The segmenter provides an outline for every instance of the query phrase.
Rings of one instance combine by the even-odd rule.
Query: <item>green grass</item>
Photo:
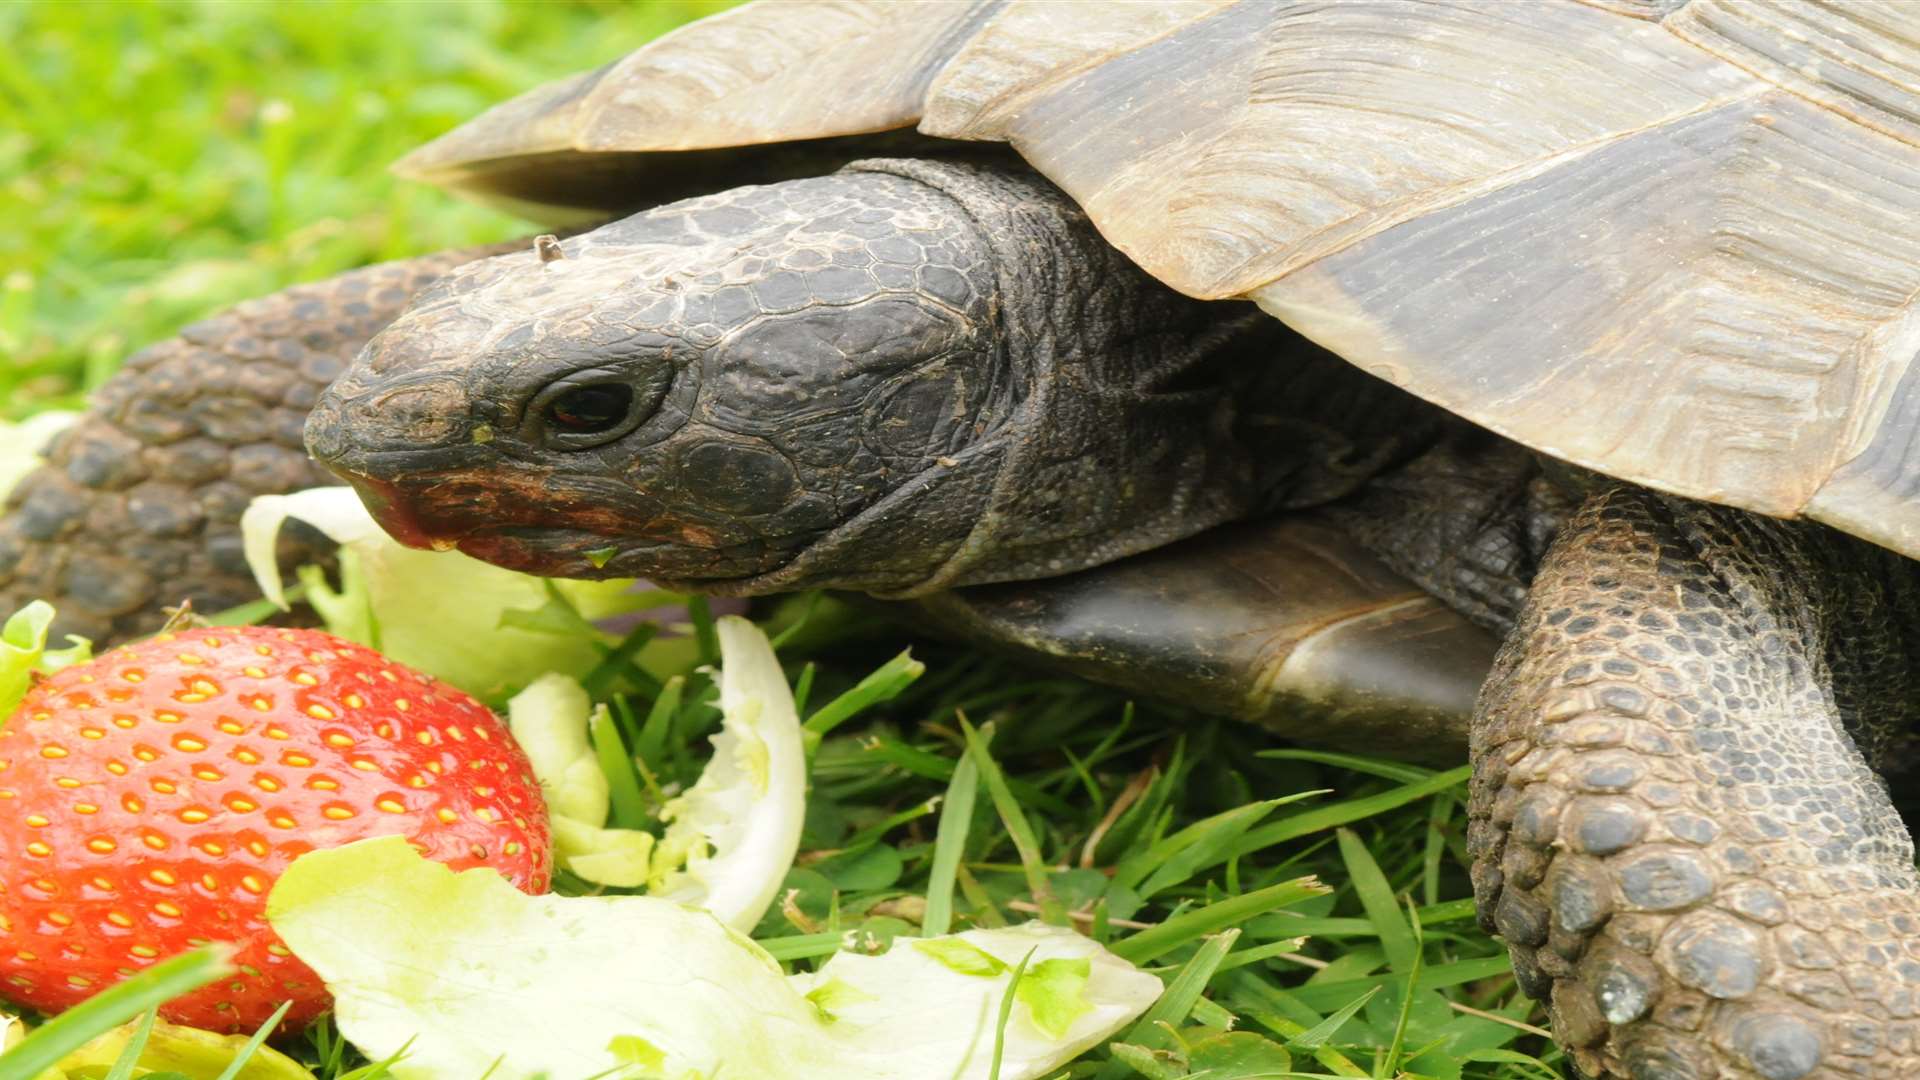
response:
[[[517,235],[526,225],[389,176],[385,167],[406,151],[507,97],[555,77],[603,63],[662,31],[728,5],[714,0],[651,0],[638,4],[454,3],[0,3],[0,231],[0,400],[9,419],[92,388],[130,351],[237,300],[372,261]]]
[[[926,673],[914,681],[894,658],[909,640],[897,627],[827,602],[781,646],[819,742],[803,856],[760,936],[783,961],[808,966],[841,947],[882,948],[898,934],[1046,917],[1069,921],[1167,977],[1169,996],[1112,1051],[1098,1051],[1069,1075],[1107,1079],[1198,1075],[1247,1048],[1228,1029],[1264,1039],[1258,1060],[1301,1076],[1531,1078],[1558,1076],[1558,1054],[1534,1027],[1540,1013],[1517,994],[1502,949],[1475,928],[1463,866],[1464,776],[1352,756],[1280,752],[1261,732],[1028,670],[964,649],[916,642]],[[600,63],[715,3],[645,4],[14,4],[0,12],[0,419],[75,401],[132,350],[238,299],[354,265],[525,232],[522,223],[389,178],[388,161],[483,108],[545,79]],[[601,731],[603,758],[616,771],[630,749],[648,760],[621,789],[624,817],[650,814],[661,789],[697,775],[713,711],[690,660],[680,682],[623,678],[616,661],[596,687],[619,702],[617,731]],[[291,1048],[332,1078],[363,1066],[325,1025]],[[786,629],[800,607],[762,610]]]

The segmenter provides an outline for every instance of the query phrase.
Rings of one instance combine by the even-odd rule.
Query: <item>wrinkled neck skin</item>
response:
[[[558,259],[527,252],[475,262],[444,278],[373,342],[312,412],[306,435],[313,454],[356,487],[386,529],[407,544],[457,549],[498,565],[558,577],[636,576],[694,591],[743,595],[829,585],[905,597],[952,586],[1064,574],[1151,548],[1237,518],[1339,498],[1431,440],[1438,414],[1297,338],[1245,304],[1193,301],[1164,288],[1101,239],[1070,199],[1024,169],[882,159],[819,178],[733,190],[655,209],[562,242]]]

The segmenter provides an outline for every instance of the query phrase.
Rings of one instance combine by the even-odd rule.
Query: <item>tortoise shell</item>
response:
[[[400,172],[558,220],[635,208],[694,191],[823,171],[863,155],[930,152],[955,140],[1005,143],[1079,202],[1109,241],[1166,284],[1197,298],[1245,298],[1363,368],[1545,454],[1658,489],[1783,517],[1806,516],[1920,558],[1920,73],[1920,5],[1894,0],[1829,5],[1783,0],[1537,0],[1531,3],[1275,0],[1100,3],[813,1],[748,5],[680,29],[611,64],[509,101],[402,160]]]

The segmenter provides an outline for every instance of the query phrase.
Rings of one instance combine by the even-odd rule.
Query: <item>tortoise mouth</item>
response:
[[[503,490],[501,473],[491,471],[432,475],[412,474],[398,481],[335,468],[354,489],[378,525],[398,542],[409,547],[460,553],[503,568],[539,576],[584,579],[637,577],[682,583],[694,591],[729,593],[752,590],[751,584],[778,570],[794,557],[793,551],[766,540],[725,540],[695,525],[666,518],[634,519],[577,494],[572,498],[543,471],[516,477]]]
[[[419,512],[417,501],[409,497],[402,485],[334,467],[334,471],[351,485],[377,524],[395,540],[408,547],[437,550],[450,550],[457,546],[460,534],[446,535],[437,528],[439,523]]]

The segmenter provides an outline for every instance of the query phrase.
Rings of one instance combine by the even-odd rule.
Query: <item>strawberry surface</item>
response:
[[[375,836],[406,835],[425,855],[458,869],[491,866],[528,893],[545,892],[551,867],[546,809],[527,760],[496,715],[472,697],[362,647],[317,631],[253,627],[167,633],[54,674],[33,689],[0,734],[0,997],[51,1013],[70,1007],[124,976],[207,942],[232,943],[240,973],[163,1007],[166,1019],[216,1031],[252,1030],[290,999],[286,1030],[302,1026],[330,1004],[320,980],[277,939],[264,917],[267,891],[299,854]]]

